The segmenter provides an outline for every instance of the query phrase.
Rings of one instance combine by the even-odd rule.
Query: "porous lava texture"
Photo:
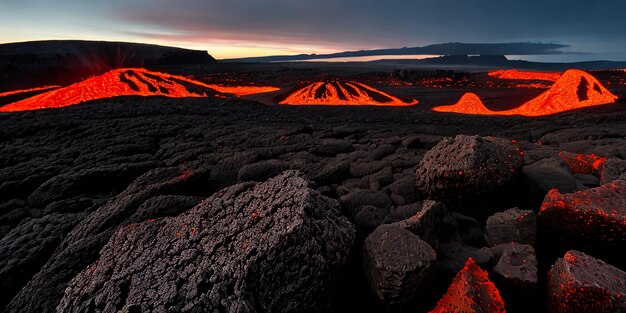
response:
[[[564,235],[590,242],[595,242],[623,250],[626,243],[626,181],[618,180],[595,188],[578,191],[574,193],[562,194],[554,189],[547,194],[538,215],[539,219],[547,225]]]
[[[511,185],[518,177],[523,164],[523,153],[510,140],[488,137],[458,135],[454,138],[446,138],[425,154],[416,171],[416,181],[417,189],[423,193],[427,198],[445,201],[461,200],[467,198],[475,198],[494,193],[503,188]]]
[[[580,313],[587,312],[610,313],[626,312],[626,272],[581,252],[573,250],[567,252],[563,258],[559,258],[549,272],[548,283],[548,297],[550,312],[557,313]]]
[[[310,182],[295,171],[288,171],[264,183],[243,183],[222,190],[192,209],[176,217],[161,218],[129,225],[116,231],[100,253],[100,259],[73,278],[57,308],[58,312],[83,312],[92,310],[104,312],[165,311],[190,312],[299,312],[316,311],[327,306],[331,298],[331,290],[338,270],[346,261],[348,251],[354,237],[354,227],[339,213],[338,202],[322,196],[310,188]]]
[[[430,313],[450,313],[473,312],[477,313],[482,312],[495,313],[506,312],[504,302],[498,290],[488,277],[488,273],[480,268],[473,259],[469,258],[461,271],[457,274],[447,292],[434,309]]]

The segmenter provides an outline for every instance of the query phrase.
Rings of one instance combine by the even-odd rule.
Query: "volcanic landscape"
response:
[[[443,64],[446,56],[427,66],[405,62],[303,62],[273,63],[217,62],[205,52],[143,45],[69,42],[66,57],[46,56],[43,48],[60,43],[33,43],[40,55],[23,52],[28,46],[0,45],[0,312],[626,312],[626,70],[585,64],[549,66],[528,63],[525,67],[475,62],[465,55],[464,64]],[[135,56],[117,60],[109,51]]]

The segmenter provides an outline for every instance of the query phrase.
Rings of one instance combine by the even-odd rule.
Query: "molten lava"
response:
[[[238,96],[242,96],[255,94],[266,93],[272,92],[280,90],[280,88],[268,86],[228,86],[213,84],[207,84],[206,87],[217,91],[221,93],[228,94],[232,94]]]
[[[11,91],[7,92],[0,93],[0,98],[24,93],[28,93],[38,91],[46,91],[52,89],[60,88],[60,86],[42,86],[44,87],[39,87],[27,89]]]
[[[581,174],[590,175],[597,174],[603,164],[606,162],[607,158],[603,157],[593,154],[577,154],[563,151],[558,154],[567,164],[573,174]]]
[[[184,77],[150,71],[138,68],[132,69],[118,69],[110,71],[102,75],[93,77],[86,80],[69,86],[44,93],[0,107],[0,112],[10,112],[51,108],[57,108],[69,106],[92,100],[123,96],[162,96],[175,98],[188,97],[204,97],[215,94],[214,90],[210,89],[203,84]]]
[[[558,72],[543,72],[521,71],[513,69],[511,70],[501,70],[489,72],[488,75],[495,78],[513,80],[538,80],[555,82],[561,77],[562,73]]]
[[[329,81],[331,82],[316,82],[297,90],[289,95],[283,100],[279,102],[280,104],[295,105],[368,105],[391,106],[410,106],[418,103],[418,100],[403,100],[361,83],[352,81],[351,82]]]
[[[486,108],[481,100],[476,94],[472,93],[465,93],[461,98],[455,105],[445,106],[441,106],[433,108],[433,111],[442,112],[457,112],[461,111],[467,114],[472,114],[489,115],[495,113]]]
[[[212,84],[211,85],[185,77],[150,71],[139,68],[117,69],[72,85],[47,92],[0,107],[0,112],[11,112],[51,108],[59,108],[73,105],[92,100],[102,99],[120,96],[162,96],[174,98],[193,97],[205,97],[210,95],[224,97],[218,93],[233,94],[237,96],[276,91],[280,88],[261,86],[224,86]],[[2,96],[30,91],[56,88],[55,86],[0,94]]]
[[[583,71],[571,69],[565,72],[551,88],[542,94],[535,98],[514,109],[503,111],[493,111],[488,109],[469,96],[467,101],[471,100],[473,104],[469,105],[461,101],[454,105],[437,107],[433,108],[434,111],[470,114],[493,115],[545,116],[571,110],[601,105],[615,102],[618,98],[610,92],[604,87],[591,75]]]
[[[480,268],[473,259],[469,258],[462,270],[457,274],[447,292],[430,313],[465,312],[477,312],[502,313],[506,312],[504,302],[498,290],[495,286],[488,278],[488,273]]]

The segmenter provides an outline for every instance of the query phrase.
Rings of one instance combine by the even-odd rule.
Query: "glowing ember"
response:
[[[550,89],[532,100],[515,109],[503,111],[492,111],[481,105],[474,99],[471,105],[460,102],[455,105],[449,106],[437,107],[433,108],[434,111],[460,113],[467,114],[500,115],[544,116],[571,110],[611,103],[616,101],[617,97],[611,93],[604,87],[592,76],[584,71],[576,70],[567,70]]]
[[[494,112],[486,108],[480,98],[476,94],[472,93],[465,93],[461,98],[455,105],[445,106],[441,106],[433,108],[433,111],[442,112],[462,112],[466,114],[475,114],[486,115],[495,114]]]
[[[602,165],[606,162],[607,158],[603,157],[593,154],[576,154],[568,152],[563,151],[558,154],[568,165],[573,174],[584,174],[589,175],[596,174]]]
[[[619,245],[623,245],[626,241],[626,181],[617,180],[596,188],[588,189],[568,194],[561,194],[555,189],[549,191],[545,198],[538,215],[542,221],[565,234],[578,237],[583,239],[596,240]]]
[[[44,91],[57,88],[61,87],[59,86],[44,86],[42,87],[31,88],[29,89],[17,90],[13,91],[0,93],[0,98],[14,95],[19,94],[32,92],[37,91]]]
[[[280,104],[297,105],[369,105],[392,106],[410,106],[418,103],[417,100],[406,101],[361,83],[355,82],[347,82],[332,81],[328,82],[318,82],[308,85],[303,88],[297,90],[283,100],[279,102]]]
[[[511,70],[501,70],[489,72],[488,75],[491,77],[502,79],[517,80],[539,80],[555,82],[561,77],[562,73],[558,72],[543,72],[521,71],[513,69]]]
[[[229,94],[233,94],[237,96],[242,96],[254,94],[267,93],[277,91],[281,88],[266,86],[226,86],[214,84],[207,84],[206,87],[217,91],[221,93]]]
[[[205,97],[216,93],[204,84],[184,77],[149,71],[144,69],[135,68],[133,69],[118,69],[110,71],[100,76],[93,77],[81,82],[66,87],[51,91],[0,107],[0,112],[10,112],[51,108],[57,108],[69,106],[92,100],[123,96],[162,96],[175,98],[188,97]]]
[[[488,274],[478,266],[474,260],[470,258],[466,263],[463,269],[457,274],[447,292],[430,313],[459,312],[477,312],[502,313],[506,312],[504,302],[495,286],[488,278]]]

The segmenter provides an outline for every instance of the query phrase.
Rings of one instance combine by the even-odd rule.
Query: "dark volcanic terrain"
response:
[[[544,196],[551,187],[567,192],[601,185],[600,175],[574,173],[559,156],[560,151],[597,154],[621,165],[626,154],[626,112],[598,108],[537,118],[474,116],[434,113],[423,108],[270,106],[238,99],[176,99],[128,97],[104,100],[67,108],[0,115],[0,271],[1,305],[8,312],[87,311],[158,310],[189,311],[205,307],[221,311],[315,311],[323,307],[336,311],[382,311],[384,302],[394,310],[430,310],[445,293],[453,277],[470,255],[485,268],[493,268],[508,248],[489,249],[482,232],[488,215],[514,207],[538,212]],[[524,152],[520,172],[484,186],[480,197],[451,197],[442,201],[458,214],[423,202],[424,194],[416,188],[416,171],[425,155],[445,137],[460,134],[505,137],[503,144]],[[365,276],[373,262],[362,263],[363,240],[382,223],[415,231],[435,249],[438,260],[420,271],[432,287],[415,305],[415,294],[380,302]],[[624,247],[624,233],[617,233],[617,243],[596,238],[591,248],[567,236],[546,235],[558,231],[540,223],[535,246],[540,274],[520,298],[505,282],[495,280],[504,297],[525,306],[507,307],[509,311],[544,310],[545,282],[548,268],[570,248],[579,248],[614,265],[626,264],[615,248]],[[443,216],[427,223],[440,230],[395,223],[436,209]],[[495,194],[485,190],[507,182],[507,186]],[[457,138],[460,150],[474,139]],[[297,170],[271,179],[285,170]],[[415,278],[397,285],[415,284]]]
[[[2,85],[0,116],[0,312],[505,312],[626,312],[626,72],[622,69],[536,73],[494,70],[493,65],[469,64],[444,70],[404,66],[392,62],[352,63],[217,63],[205,52],[127,45],[137,58],[108,59],[92,68],[90,56],[110,55],[115,43],[98,44],[85,51],[79,43],[68,42],[79,49],[58,58],[52,49],[2,65],[21,75],[0,77],[25,91]],[[59,60],[61,82],[45,75],[50,58]],[[433,107],[453,105],[474,115],[433,112]],[[88,58],[78,76],[65,75],[77,58]],[[525,105],[529,109],[509,112],[537,117],[481,115],[507,112]],[[149,67],[109,70],[119,66]],[[464,57],[439,58],[435,63]],[[200,58],[188,65],[184,60]]]

